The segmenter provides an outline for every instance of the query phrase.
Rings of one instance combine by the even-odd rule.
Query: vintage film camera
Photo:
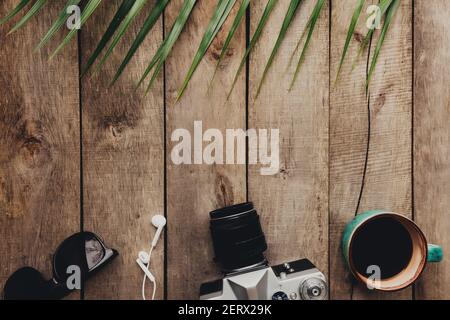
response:
[[[210,227],[212,236],[216,262],[220,265],[225,278],[204,284],[200,288],[200,300],[206,300],[325,300],[328,296],[328,289],[325,277],[309,260],[303,259],[270,267],[263,253],[267,248],[265,237],[260,224],[259,217],[252,203],[244,203],[210,212]]]

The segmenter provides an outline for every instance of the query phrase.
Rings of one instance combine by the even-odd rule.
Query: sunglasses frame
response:
[[[86,236],[90,237],[98,241],[101,245],[104,252],[103,258],[91,269],[87,268],[87,275],[86,279],[90,278],[94,274],[96,273],[109,263],[108,262],[115,258],[118,254],[117,250],[107,247],[103,239],[99,236],[92,232],[86,231],[82,232],[76,233],[67,238],[60,244],[56,250],[52,260],[53,274],[53,280],[57,285],[63,278],[57,272],[56,263],[56,259],[57,254],[66,242],[77,236],[82,236],[86,238]]]
[[[117,250],[107,247],[105,243],[101,237],[92,232],[85,231],[76,233],[68,237],[60,243],[52,257],[52,278],[49,280],[45,280],[49,287],[49,291],[50,293],[48,299],[61,299],[75,290],[68,289],[64,282],[66,279],[60,274],[58,274],[56,265],[57,261],[56,258],[58,254],[67,243],[77,237],[83,237],[84,245],[83,249],[85,250],[85,244],[87,239],[93,239],[98,242],[99,242],[103,250],[104,254],[102,258],[95,266],[90,269],[89,268],[86,260],[86,267],[83,279],[82,278],[82,283],[91,277],[111,262],[119,254]],[[25,268],[31,268],[29,267],[24,267],[15,271],[8,279],[5,284],[5,288],[8,283],[8,280],[14,276],[17,272]],[[4,289],[3,294],[4,298],[8,298]],[[87,254],[83,251],[85,258]],[[41,272],[33,268],[33,269],[42,274]],[[47,297],[43,298],[47,300]]]

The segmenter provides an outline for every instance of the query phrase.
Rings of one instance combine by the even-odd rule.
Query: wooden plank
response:
[[[122,76],[113,87],[109,87],[109,83],[141,26],[154,1],[149,1],[118,46],[101,72],[90,79],[86,78],[82,81],[84,192],[84,229],[96,232],[104,238],[108,245],[117,249],[121,255],[110,266],[86,284],[85,299],[142,299],[141,290],[143,275],[135,261],[140,250],[149,250],[156,229],[151,225],[151,217],[155,214],[164,214],[164,177],[164,124],[163,83],[161,75],[150,94],[145,96],[143,90],[134,91],[135,86],[162,39],[162,18],[155,26],[151,33],[145,40]],[[82,61],[86,62],[109,23],[121,1],[109,1],[101,6],[84,27],[81,32]],[[160,241],[152,256],[151,269],[157,279],[157,299],[164,298],[164,242]],[[147,299],[151,298],[152,288],[149,284],[147,290]]]
[[[280,173],[270,176],[263,176],[260,172],[261,165],[249,167],[249,199],[253,201],[261,216],[269,247],[267,256],[271,264],[287,262],[301,258],[308,258],[327,275],[328,271],[328,171],[329,67],[329,7],[325,5],[316,26],[313,37],[297,81],[290,93],[288,89],[293,76],[294,65],[285,73],[288,62],[301,35],[316,1],[306,1],[302,4],[272,67],[259,97],[255,99],[256,90],[263,71],[279,32],[289,1],[282,1],[277,4],[257,47],[251,57],[250,82],[249,127],[259,129],[280,129]],[[264,9],[265,1],[251,3],[251,29],[253,34]]]
[[[335,82],[337,72],[350,21],[358,0],[347,0],[332,2],[330,55],[331,63],[330,77],[332,85],[330,99],[330,214],[330,268],[333,272],[330,282],[330,294],[332,299],[350,299],[352,287],[352,279],[346,268],[344,260],[342,256],[340,239],[346,224],[354,217],[361,185],[367,146],[367,100],[365,92],[367,53],[362,56],[351,73],[352,65],[358,54],[358,48],[367,30],[364,19],[360,19],[351,42],[339,79]]]
[[[245,165],[174,165],[170,157],[171,150],[178,141],[171,142],[171,133],[177,129],[187,129],[193,135],[194,121],[202,121],[203,130],[214,128],[221,130],[224,135],[226,129],[245,128],[245,77],[241,76],[231,97],[226,102],[226,96],[245,49],[245,24],[241,25],[231,44],[230,50],[214,82],[209,95],[206,93],[209,82],[233,18],[229,19],[201,63],[185,94],[179,102],[175,103],[176,96],[214,10],[217,1],[198,1],[185,29],[178,40],[166,65],[167,139],[168,219],[168,240],[167,255],[168,299],[197,299],[201,283],[221,277],[218,268],[214,265],[209,225],[209,211],[224,206],[245,201],[246,191],[245,184]],[[165,30],[169,31],[182,4],[181,0],[171,1],[166,11]],[[236,13],[237,5],[232,15]]]
[[[450,171],[448,165],[450,157],[450,151],[448,147],[450,141],[449,114],[450,98],[448,62],[450,58],[450,22],[447,15],[450,10],[450,2],[444,0],[430,1],[419,0],[415,2],[415,48],[414,65],[415,69],[414,92],[414,201],[416,220],[431,242],[443,245],[445,252],[450,243],[448,211],[450,200],[448,193],[450,185]],[[442,263],[428,266],[416,287],[416,299],[450,299],[450,275],[449,271],[450,265],[447,255]]]
[[[367,140],[367,107],[369,103],[371,114],[371,126],[370,147],[365,185],[359,209],[359,213],[371,209],[385,209],[401,213],[411,217],[411,170],[412,74],[412,1],[401,1],[401,5],[392,23],[381,53],[376,71],[371,82],[368,99],[365,98],[364,86],[365,68],[368,60],[362,61],[353,74],[349,76],[352,60],[355,55],[356,45],[352,47],[340,81],[331,96],[331,157],[330,170],[331,254],[331,264],[334,275],[331,289],[333,299],[412,299],[412,290],[408,289],[392,294],[370,292],[361,284],[350,285],[352,280],[343,264],[339,245],[344,225],[352,219],[358,199],[364,165]],[[331,51],[332,67],[331,80],[335,77],[351,13],[346,12],[348,7],[354,8],[357,1],[333,2],[332,40]],[[361,25],[356,34],[356,38],[367,31]],[[377,35],[372,44],[372,53],[377,40]]]
[[[64,52],[53,59],[51,63],[47,62],[51,48],[32,53],[38,39],[44,35],[61,8],[61,4],[50,2],[45,9],[45,14],[41,14],[12,36],[6,35],[14,22],[0,27],[0,87],[2,91],[0,102],[0,232],[1,236],[0,249],[3,257],[0,261],[0,289],[12,272],[21,267],[29,265],[43,272],[46,278],[50,279],[52,275],[52,255],[62,240],[79,230],[80,225],[79,129],[78,61],[76,42],[70,43]],[[2,17],[18,3],[13,0],[7,0],[0,3],[0,13]],[[54,43],[62,41],[62,34],[55,37]],[[79,299],[79,293],[73,293],[72,298]]]
[[[369,93],[369,102],[371,110],[371,126],[370,149],[365,188],[361,204],[360,212],[377,208],[386,209],[412,217],[412,111],[412,0],[402,0],[385,41],[376,71],[372,80]],[[412,299],[412,288],[393,294],[369,292],[363,286],[354,286],[353,299]],[[377,42],[373,42],[373,48]]]

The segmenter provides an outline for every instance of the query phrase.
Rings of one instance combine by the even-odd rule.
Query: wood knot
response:
[[[48,161],[51,157],[50,156],[50,152],[47,147],[43,145],[42,141],[34,138],[28,138],[22,145],[20,152],[21,156],[28,165],[28,167],[32,168],[36,168],[44,166]]]
[[[223,175],[219,174],[217,174],[215,184],[215,191],[217,202],[218,207],[225,207],[230,205],[234,203],[233,187],[229,179]]]
[[[41,126],[40,122],[32,120],[26,120],[19,130],[18,135],[18,141],[20,141],[20,146],[19,153],[21,157],[27,166],[27,167],[32,168],[41,167],[45,165],[51,158],[50,148],[44,137]]]
[[[125,128],[126,127],[121,124],[115,125],[111,124],[109,125],[109,129],[111,133],[111,135],[115,138],[120,138],[122,136],[122,132],[123,132]]]
[[[210,59],[216,62],[219,61],[222,51],[224,43],[220,38],[217,38],[211,45],[209,49],[209,53],[208,55],[212,58]],[[221,67],[223,67],[224,62],[226,65],[226,60],[234,55],[234,53],[235,49],[230,45],[229,45],[221,63]]]
[[[214,41],[210,47],[209,52],[213,60],[218,61],[220,57],[222,49],[222,44],[215,41]]]
[[[354,34],[354,38],[358,43],[362,43],[365,37],[362,33],[355,31]]]
[[[135,117],[129,116],[125,114],[114,115],[105,117],[102,121],[102,127],[110,133],[113,138],[118,139],[122,137],[127,128],[132,128],[136,126],[137,119]]]
[[[290,170],[285,167],[281,167],[283,168],[280,168],[279,173],[280,177],[284,180],[287,180],[291,175]]]

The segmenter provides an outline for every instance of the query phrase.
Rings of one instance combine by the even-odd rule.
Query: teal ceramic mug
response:
[[[413,221],[402,215],[380,210],[358,214],[345,228],[342,240],[342,247],[345,260],[350,270],[356,279],[374,289],[382,291],[394,291],[403,289],[414,283],[420,276],[428,262],[440,262],[443,257],[443,252],[440,246],[429,244],[425,236],[421,230]],[[376,275],[376,281],[373,280]]]

